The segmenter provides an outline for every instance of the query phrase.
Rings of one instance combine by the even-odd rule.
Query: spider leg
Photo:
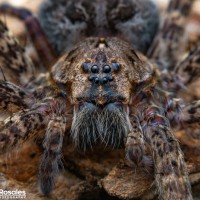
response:
[[[183,113],[184,113],[182,121],[184,122],[183,125],[184,127],[184,125],[188,126],[192,126],[196,128],[200,128],[200,100],[193,102],[184,108]]]
[[[190,52],[188,56],[175,67],[174,71],[174,75],[178,77],[178,78],[181,82],[181,84],[187,86],[198,79],[199,79],[200,75],[200,47]]]
[[[45,149],[41,160],[39,176],[40,182],[40,187],[42,192],[46,195],[50,193],[54,185],[54,180],[59,171],[59,166],[62,165],[61,158],[61,151],[63,139],[66,128],[66,118],[63,116],[53,116],[51,120],[49,121],[48,126],[46,132],[44,143],[43,145]]]
[[[198,48],[193,50],[186,56],[186,57],[175,66],[174,70],[171,71],[163,70],[160,75],[159,79],[161,80],[160,82],[163,88],[167,89],[167,90],[172,92],[175,93],[180,90],[182,89],[186,89],[189,85],[199,80],[200,74],[200,48]]]
[[[182,113],[183,102],[178,98],[174,98],[174,94],[172,92],[168,92],[162,89],[159,85],[153,86],[152,88],[148,88],[145,92],[145,90],[138,93],[133,100],[133,107],[130,107],[131,111],[131,112],[135,113],[135,108],[136,108],[141,105],[140,104],[141,102],[145,102],[148,103],[148,100],[151,99],[154,103],[156,105],[160,105],[163,111],[163,115],[167,117],[170,121],[171,122],[180,122]],[[137,109],[136,110],[138,113]]]
[[[142,130],[138,121],[137,117],[132,115],[130,118],[131,123],[132,127],[132,131],[127,135],[127,137],[125,145],[126,149],[125,150],[126,154],[126,158],[130,161],[133,162],[137,167],[140,164],[143,158],[144,152],[144,140]]]
[[[182,143],[188,147],[186,148],[192,148],[192,150],[198,149],[199,148],[200,140],[200,117],[200,100],[199,100],[188,104],[185,108],[184,106],[183,112],[182,123],[180,123],[180,132],[179,130],[177,136],[181,143]],[[194,155],[195,157],[195,152]],[[186,152],[187,154],[187,151]]]
[[[164,116],[166,116],[170,121],[170,123],[175,124],[180,122],[182,117],[182,108],[184,105],[183,101],[181,99],[177,98],[175,98],[173,93],[169,92],[166,91],[157,86],[155,88],[154,86],[153,92],[151,96],[151,97],[156,105],[160,105],[161,104],[162,109],[163,107],[163,112]]]
[[[6,152],[10,149],[24,142],[28,139],[35,136],[40,134],[45,128],[48,124],[49,120],[51,119],[51,115],[52,115],[62,108],[64,109],[65,107],[65,102],[61,101],[63,103],[57,103],[59,102],[54,99],[49,99],[43,100],[43,102],[38,103],[32,106],[32,108],[21,111],[12,116],[5,120],[3,124],[0,128],[0,153],[2,153]],[[65,125],[69,127],[71,125],[71,121],[69,120]]]
[[[0,110],[6,110],[4,111],[13,113],[28,108],[28,99],[29,99],[28,95],[24,90],[17,86],[11,83],[4,81],[0,80]]]
[[[19,8],[12,6],[8,4],[4,4],[0,5],[0,13],[4,14],[8,14],[12,16],[16,17],[24,22],[29,35],[31,39],[41,61],[46,68],[49,69],[56,60],[57,56],[53,48],[50,44],[44,32],[41,27],[39,22],[35,16],[28,10],[25,8]]]
[[[184,36],[185,30],[184,28],[194,0],[171,0],[166,13],[165,17],[158,33],[154,40],[152,45],[150,49],[149,48],[148,56],[152,59],[156,61],[161,69],[162,70],[167,68],[168,69],[173,69],[175,63],[177,63],[180,53],[180,46],[183,46],[183,51],[184,49],[184,44],[185,38]]]
[[[7,28],[0,19],[0,66],[1,70],[0,75],[0,79],[8,80],[9,81],[18,85],[21,84],[26,84],[34,75],[34,70],[33,66],[31,62],[26,55],[23,48],[19,45],[18,41],[11,35]]]
[[[144,116],[142,127],[144,132],[144,136],[146,140],[150,145],[152,149],[153,158],[155,167],[156,179],[156,183],[159,190],[160,197],[166,200],[171,199],[181,200],[182,199],[188,199],[186,200],[192,199],[190,188],[190,182],[189,184],[188,176],[184,160],[183,155],[178,142],[171,131],[168,119],[163,116],[163,115],[156,106],[150,106],[143,110]]]

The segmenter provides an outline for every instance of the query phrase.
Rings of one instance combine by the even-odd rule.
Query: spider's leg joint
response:
[[[126,154],[126,158],[130,161],[137,166],[139,166],[139,165],[143,159],[144,153],[144,145],[142,129],[141,128],[137,118],[135,116],[131,116],[131,122],[132,128],[131,132],[127,135],[127,139],[125,144],[126,148],[125,150]]]

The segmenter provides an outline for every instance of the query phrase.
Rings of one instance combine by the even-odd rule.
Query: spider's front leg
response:
[[[46,195],[50,193],[54,185],[54,180],[59,171],[59,166],[62,166],[61,157],[61,151],[64,134],[66,130],[66,123],[67,119],[66,116],[60,115],[62,116],[56,116],[53,115],[48,124],[47,131],[46,129],[45,139],[43,145],[44,149],[45,149],[41,160],[39,176],[40,182],[40,187],[42,191],[42,193]]]
[[[49,115],[48,114],[48,110],[50,110],[48,103],[41,103],[35,105],[31,108],[29,109],[25,109],[16,113],[12,116],[4,120],[0,130],[0,153],[3,153],[8,151],[9,149],[14,147],[20,144],[32,136],[35,136],[39,132],[44,129],[45,126],[48,122]]]
[[[150,144],[152,151],[155,168],[156,177],[156,183],[159,190],[160,197],[166,200],[172,199],[181,200],[185,199],[190,200],[192,199],[190,185],[183,155],[178,142],[171,131],[168,119],[164,116],[158,107],[154,106],[149,106],[149,107],[139,111],[144,113],[144,116],[142,125],[146,142]]]
[[[17,113],[13,116],[4,121],[4,125],[0,128],[0,153],[6,152],[10,149],[24,142],[31,137],[35,137],[45,130],[46,125],[47,126],[45,138],[43,146],[45,151],[42,157],[40,168],[40,184],[43,194],[47,194],[51,192],[54,184],[54,180],[59,171],[59,167],[62,163],[61,162],[60,156],[61,151],[63,138],[66,128],[70,128],[71,124],[72,117],[71,112],[66,105],[66,99],[56,99],[48,98],[42,102],[36,104],[29,109],[26,109]]]
[[[61,109],[65,104],[62,100],[62,104],[58,103],[55,99],[50,98],[43,101],[32,106],[31,108],[21,111],[6,119],[3,124],[0,128],[0,153],[2,153],[6,152],[10,149],[15,147],[20,144],[25,142],[29,138],[37,136],[40,133],[45,130],[45,128],[53,115],[57,113],[58,113],[59,108],[58,110],[58,104]],[[70,119],[70,117],[67,124],[70,126]]]
[[[149,156],[145,155],[146,153],[145,142],[142,128],[141,127],[138,117],[135,115],[131,115],[130,117],[130,121],[132,126],[132,130],[128,133],[125,143],[125,149],[126,159],[137,168],[140,167],[141,167],[147,171],[149,173],[151,173],[153,170],[153,165],[152,160]]]

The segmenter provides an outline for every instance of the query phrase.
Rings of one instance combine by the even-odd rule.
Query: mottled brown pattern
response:
[[[173,134],[170,129],[168,120],[162,116],[157,113],[151,113],[151,114],[147,119],[147,123],[149,122],[149,125],[145,125],[147,126],[145,133],[144,132],[145,136],[152,149],[155,168],[155,176],[157,187],[161,191],[158,191],[162,194],[161,198],[166,199],[192,199],[191,192],[190,183],[189,185],[188,175],[181,150],[178,142],[175,138]],[[158,120],[158,117],[163,120]],[[150,123],[148,119],[148,118],[150,118]]]
[[[43,155],[41,162],[40,168],[40,172],[39,177],[41,188],[44,194],[48,194],[52,189],[55,183],[55,178],[59,171],[59,167],[62,166],[61,157],[62,144],[65,131],[66,131],[66,121],[67,121],[66,117],[62,116],[52,116],[52,118],[49,122],[47,128],[45,137],[45,141],[43,145],[44,149],[45,149]]]
[[[15,85],[5,81],[0,81],[0,109],[9,112],[13,113],[21,110],[27,108],[27,104],[26,99],[28,102],[28,95],[24,90],[19,87],[18,87]]]
[[[200,47],[199,47],[190,52],[190,53],[186,58],[175,67],[174,74],[176,74],[181,81],[183,85],[188,85],[195,81],[196,80],[198,80],[200,75]]]
[[[0,75],[1,79],[4,79],[3,72],[5,75],[6,80],[10,81],[18,85],[22,84],[26,84],[29,80],[30,78],[34,76],[34,69],[32,64],[30,60],[26,55],[23,48],[20,46],[18,42],[9,32],[7,28],[3,23],[4,22],[0,21],[0,63],[1,71]]]
[[[137,117],[133,116],[131,116],[132,129],[130,133],[127,135],[126,144],[125,143],[126,149],[126,158],[130,161],[134,163],[135,165],[139,166],[141,163],[143,159],[144,155],[144,140],[142,130],[138,121]]]
[[[44,33],[42,29],[41,28],[40,24],[35,16],[28,10],[24,8],[18,8],[5,3],[4,5],[1,5],[0,10],[1,13],[9,14],[19,19],[24,21],[26,28],[29,30],[28,33],[33,43],[33,44],[37,51],[39,58],[41,58],[41,62],[47,67],[49,67],[54,63],[57,56],[53,49],[49,43],[48,39],[46,38]],[[15,54],[15,52],[11,51],[10,54]],[[22,48],[20,47],[18,46],[18,48]]]
[[[160,69],[164,70],[165,69],[173,69],[178,61],[180,60],[180,55],[182,55],[184,51],[185,46],[187,43],[187,38],[185,34],[185,25],[187,22],[187,18],[190,13],[190,9],[194,1],[195,0],[173,0],[175,1],[170,1],[168,8],[163,21],[160,26],[160,30],[159,33],[154,40],[152,45],[148,52],[148,56],[155,60],[159,65]]]
[[[185,107],[184,111],[184,115],[183,119],[185,123],[189,126],[196,126],[196,128],[199,128],[200,124],[200,101],[198,100],[199,101],[195,101],[191,103],[191,104],[186,107]]]

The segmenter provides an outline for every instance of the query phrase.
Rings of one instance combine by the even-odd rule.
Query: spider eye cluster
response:
[[[89,72],[90,68],[90,63],[88,62],[84,62],[82,65],[83,71],[85,72]]]
[[[99,66],[95,64],[96,65],[92,65],[91,62],[84,62],[82,65],[82,67],[83,71],[87,73],[91,72],[92,74],[89,75],[88,80],[97,84],[101,84],[102,85],[107,83],[114,80],[113,79],[111,72],[117,72],[119,71],[121,66],[120,63],[116,62],[112,62],[112,66],[106,65],[105,65],[102,67]],[[104,74],[104,76],[102,77],[99,76],[100,72]]]
[[[91,65],[91,63],[89,62],[85,62],[82,64],[82,68],[84,72],[89,72],[91,71],[93,73],[99,73],[100,69],[101,68],[97,65]],[[112,67],[111,67],[108,65],[104,65],[102,68],[102,72],[105,73],[110,73],[112,71],[116,72],[119,71],[120,67],[121,67],[120,63],[116,62],[112,62]]]
[[[116,62],[113,62],[112,65],[113,70],[117,72],[118,71],[119,71],[121,66],[120,63]]]

